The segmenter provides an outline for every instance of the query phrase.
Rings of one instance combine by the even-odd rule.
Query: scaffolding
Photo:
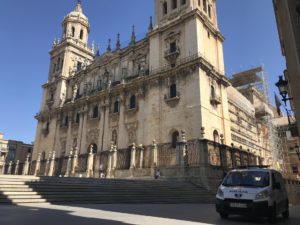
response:
[[[235,74],[231,78],[231,82],[233,86],[237,89],[254,105],[255,109],[255,114],[256,122],[261,125],[261,129],[263,133],[261,140],[261,146],[262,150],[260,154],[265,159],[265,163],[269,164],[275,169],[283,172],[285,170],[283,160],[284,155],[283,152],[283,144],[281,140],[276,126],[274,122],[275,107],[272,106],[270,99],[269,91],[268,78],[263,66],[258,66],[260,67],[255,68]]]

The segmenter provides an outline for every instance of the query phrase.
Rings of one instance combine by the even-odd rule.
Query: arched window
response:
[[[117,131],[115,130],[113,130],[112,135],[112,141],[115,146],[117,143]]]
[[[92,148],[92,153],[95,154],[96,154],[98,149],[96,144],[91,144],[88,149],[88,154]]]
[[[186,4],[186,0],[181,0],[181,5],[185,5]]]
[[[218,131],[215,130],[213,133],[214,142],[219,143],[219,136]]]
[[[92,119],[93,118],[97,118],[99,115],[99,111],[98,106],[95,106],[93,109]]]
[[[215,90],[214,86],[211,86],[211,98],[215,98],[216,96]]]
[[[207,11],[207,0],[203,0],[203,9],[206,13]]]
[[[179,132],[178,131],[174,131],[172,134],[172,148],[176,148],[179,136]]]
[[[170,87],[170,98],[174,98],[177,97],[177,91],[176,84],[172,84]]]
[[[83,37],[83,30],[81,28],[80,33],[80,38],[82,41]]]
[[[118,113],[119,111],[119,101],[115,101],[114,106],[113,113]]]
[[[135,109],[136,107],[136,97],[134,94],[132,97],[131,95],[129,108],[131,109]]]
[[[177,0],[172,0],[172,9],[176,9],[177,7]]]
[[[75,27],[72,27],[72,37],[75,37]]]
[[[168,7],[167,2],[164,2],[163,5],[163,15],[166,15],[168,12]]]

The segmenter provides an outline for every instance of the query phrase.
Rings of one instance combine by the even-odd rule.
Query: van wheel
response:
[[[223,219],[227,219],[228,218],[228,214],[224,213],[220,213],[220,217]]]
[[[282,214],[283,218],[289,218],[289,203],[287,200],[286,205],[286,212],[285,210]]]
[[[269,222],[269,223],[273,224],[276,223],[277,215],[276,203],[274,203],[274,205],[270,213],[268,218]]]

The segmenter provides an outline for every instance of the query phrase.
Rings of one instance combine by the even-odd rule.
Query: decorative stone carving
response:
[[[135,121],[137,122],[129,123],[125,124],[125,126],[127,130],[128,138],[128,145],[130,145],[130,143],[134,143],[136,140],[136,131],[138,127],[138,121]]]
[[[89,129],[86,136],[87,143],[97,143],[97,141],[99,137],[100,130],[96,128],[97,129]]]

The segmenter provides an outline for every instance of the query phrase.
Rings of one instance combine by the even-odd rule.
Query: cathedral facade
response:
[[[209,161],[220,161],[213,164],[221,166],[224,161],[221,156],[229,159],[224,164],[233,164],[234,155],[228,146],[233,146],[227,87],[231,85],[224,72],[223,45],[224,38],[218,28],[218,24],[215,0],[155,0],[155,24],[150,21],[147,35],[141,40],[136,40],[135,32],[133,28],[130,44],[125,47],[121,46],[119,34],[114,47],[109,40],[106,52],[102,54],[92,45],[88,47],[88,38],[90,27],[87,17],[83,13],[81,2],[77,4],[74,10],[65,17],[62,24],[62,36],[60,40],[55,40],[50,53],[50,68],[47,82],[43,86],[43,94],[41,110],[36,116],[38,123],[32,160],[40,167],[34,172],[47,175],[51,159],[55,160],[55,170],[57,174],[69,174],[71,167],[79,173],[92,170],[94,175],[103,170],[114,170],[114,176],[125,176],[122,170],[137,168],[149,168],[153,166],[169,168],[180,164],[192,166],[203,165]],[[247,162],[258,161],[258,154],[245,152]],[[203,159],[201,139],[205,141],[207,159]],[[68,164],[68,159],[76,157],[76,162]],[[189,157],[188,162],[180,162],[187,154]],[[215,149],[212,154],[208,152],[211,148]],[[224,154],[220,146],[224,146]]]

